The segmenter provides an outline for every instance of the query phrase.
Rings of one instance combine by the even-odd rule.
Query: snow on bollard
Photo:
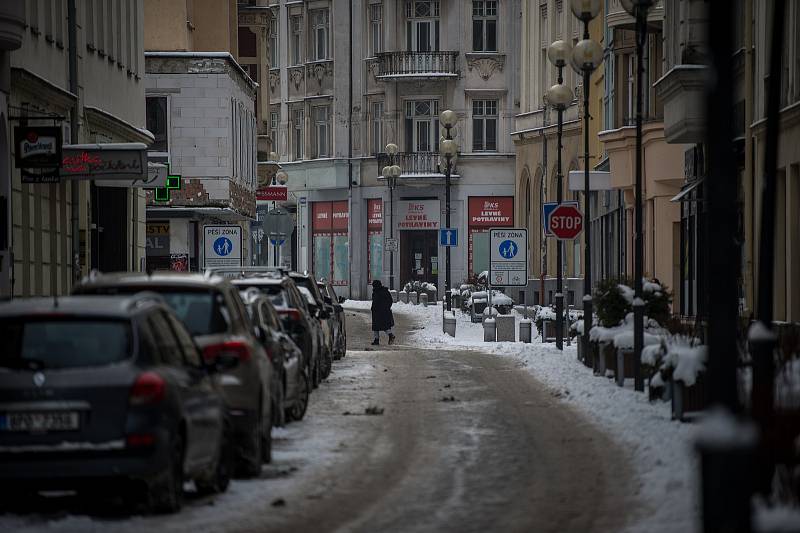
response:
[[[532,343],[532,321],[529,319],[522,319],[519,324],[519,340],[524,343]]]
[[[415,291],[413,291],[409,293],[409,300],[413,305],[417,305],[418,303],[418,293]]]
[[[513,315],[499,315],[495,317],[496,327],[496,340],[499,342],[503,341],[508,342],[515,342],[515,320]]]
[[[420,293],[419,296],[419,300],[422,305],[426,307],[428,306],[428,294],[426,293]]]
[[[496,342],[496,323],[494,318],[488,318],[483,321],[484,335],[484,342]]]
[[[447,315],[443,316],[444,324],[444,332],[452,337],[455,337],[456,331],[456,320],[455,316]]]
[[[408,293],[404,290],[403,290],[398,293],[398,294],[400,302],[405,303],[409,303],[409,297]]]
[[[398,301],[398,291],[393,289],[389,291],[392,298],[392,302],[395,303],[399,302]]]

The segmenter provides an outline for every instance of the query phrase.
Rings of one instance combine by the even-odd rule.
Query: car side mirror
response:
[[[341,304],[343,304],[346,300],[343,296],[339,296],[338,298],[338,302]]]

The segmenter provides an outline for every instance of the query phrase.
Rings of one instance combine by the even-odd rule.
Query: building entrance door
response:
[[[436,285],[439,271],[439,267],[437,231],[424,230],[420,231],[400,231],[400,264],[401,287],[407,283],[415,281],[426,282]]]

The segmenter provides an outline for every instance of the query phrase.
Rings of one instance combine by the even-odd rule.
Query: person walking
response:
[[[380,332],[383,331],[387,333],[388,337],[388,344],[393,344],[395,337],[392,330],[394,323],[393,315],[391,309],[393,302],[392,296],[387,288],[383,286],[380,280],[374,280],[372,284],[373,290],[371,310],[372,314],[372,327],[374,338],[372,345],[379,345]]]

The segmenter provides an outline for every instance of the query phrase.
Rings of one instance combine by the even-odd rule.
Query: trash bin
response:
[[[516,340],[515,329],[515,319],[513,315],[499,315],[495,317],[496,329],[496,340],[499,342],[513,342]]]
[[[398,291],[393,289],[389,291],[392,298],[392,302],[395,303],[399,302],[398,301]]]
[[[419,294],[419,303],[426,307],[428,306],[428,294],[424,292]]]
[[[496,323],[494,318],[488,318],[483,322],[484,334],[484,342],[496,342]]]
[[[451,315],[446,315],[443,317],[444,323],[444,332],[452,337],[455,337],[456,329],[456,318]]]
[[[519,324],[519,340],[524,343],[532,343],[532,321],[528,319],[522,319]]]

